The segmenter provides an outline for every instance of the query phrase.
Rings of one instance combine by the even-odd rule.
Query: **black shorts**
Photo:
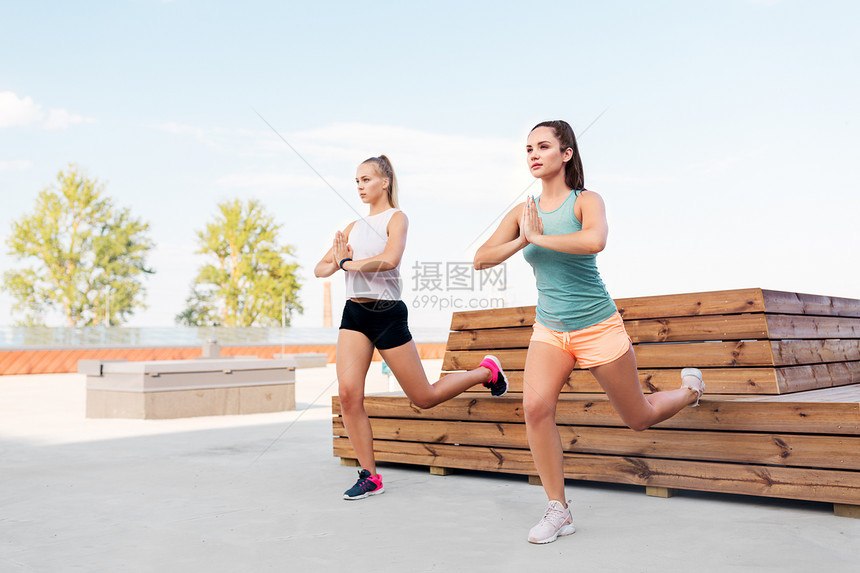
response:
[[[382,300],[365,303],[359,303],[347,299],[343,312],[340,329],[352,330],[364,334],[373,344],[378,349],[383,350],[398,347],[412,340],[412,336],[408,328],[408,308],[402,300],[394,301]]]

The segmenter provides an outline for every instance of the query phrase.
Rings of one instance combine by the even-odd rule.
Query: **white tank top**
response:
[[[400,263],[394,270],[379,272],[363,272],[349,271],[345,273],[346,298],[365,298],[381,300],[401,300],[401,294]],[[353,259],[358,260],[372,257],[380,254],[384,251],[388,238],[387,226],[391,218],[399,209],[391,208],[383,212],[356,221],[350,233],[348,242],[353,249]]]

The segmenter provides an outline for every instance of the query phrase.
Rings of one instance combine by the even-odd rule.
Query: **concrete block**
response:
[[[136,362],[80,361],[79,366],[87,375],[87,399],[86,416],[92,418],[134,418],[155,419],[276,412],[295,409],[295,375],[296,361],[292,359],[271,360],[241,358]]]
[[[276,359],[290,359],[295,360],[297,368],[304,368],[325,367],[327,363],[327,353],[295,353],[293,354],[276,354],[272,357]]]

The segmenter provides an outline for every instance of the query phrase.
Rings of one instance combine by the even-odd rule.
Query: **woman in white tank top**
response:
[[[408,219],[397,207],[396,177],[388,157],[382,155],[365,160],[357,169],[356,182],[361,201],[369,206],[369,215],[350,224],[342,232],[337,230],[332,246],[316,266],[314,272],[316,277],[328,277],[340,270],[344,270],[347,296],[338,338],[336,364],[343,420],[351,443],[361,467],[358,482],[343,495],[346,500],[360,499],[384,492],[381,477],[376,472],[371,425],[364,407],[365,379],[376,347],[408,397],[420,408],[430,408],[478,384],[488,387],[493,395],[502,396],[507,390],[507,382],[496,357],[486,356],[477,369],[446,375],[433,384],[429,383],[407,325],[408,309],[401,299],[400,276],[399,270],[406,243]]]

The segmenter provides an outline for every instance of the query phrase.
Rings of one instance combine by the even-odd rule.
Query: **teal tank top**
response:
[[[550,330],[565,332],[584,329],[604,321],[616,312],[616,307],[599,274],[596,264],[596,255],[580,255],[563,253],[530,244],[523,249],[525,260],[532,266],[538,288],[538,300],[535,319]],[[574,203],[581,191],[572,191],[559,208],[549,212],[540,209],[538,200],[534,200],[543,224],[544,235],[557,235],[570,234],[582,230],[582,224],[574,214]]]

